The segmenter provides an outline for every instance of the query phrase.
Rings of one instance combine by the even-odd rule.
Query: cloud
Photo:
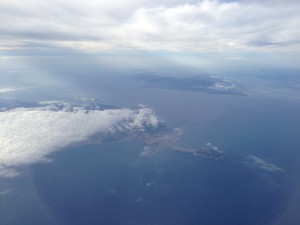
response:
[[[9,194],[11,191],[11,189],[5,189],[7,190],[0,191],[0,196],[3,195]]]
[[[247,161],[246,163],[251,165],[252,166],[259,168],[266,171],[273,172],[282,172],[285,171],[281,168],[275,165],[274,163],[268,162],[264,159],[260,157],[254,155],[250,155],[247,157]]]
[[[27,88],[25,87],[0,87],[0,94],[10,92],[18,91],[19,90],[23,90]]]
[[[101,110],[98,106],[90,108],[58,102],[45,102],[37,107],[26,108],[22,107],[12,109],[0,112],[0,118],[1,124],[0,131],[1,135],[0,144],[0,176],[15,176],[19,173],[16,167],[37,162],[49,161],[47,155],[52,152],[67,146],[86,141],[94,135],[101,141],[101,135],[113,135],[122,132],[141,132],[150,127],[154,129],[158,127],[160,122],[156,115],[151,109],[145,107],[135,110],[125,109],[109,109]]]
[[[1,22],[0,29],[0,43],[1,49],[11,50],[24,49],[55,47],[87,51],[120,50],[140,50],[219,51],[234,49],[252,50],[257,49],[274,49],[294,51],[299,51],[300,27],[299,1],[282,2],[278,1],[237,1],[205,0],[194,1],[172,0],[168,1],[132,0],[122,1],[118,0],[104,1],[54,0],[50,1],[42,0],[1,0],[0,5]]]

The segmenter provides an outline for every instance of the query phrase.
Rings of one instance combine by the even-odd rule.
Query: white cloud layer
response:
[[[142,131],[147,127],[156,128],[159,124],[159,120],[151,109],[145,107],[136,110],[124,109],[88,110],[82,107],[74,106],[64,103],[45,103],[39,107],[27,108],[22,107],[0,112],[0,147],[0,176],[15,176],[17,173],[17,166],[48,160],[47,155],[52,152],[69,145],[79,143],[88,139],[95,134],[106,134],[120,132]]]
[[[248,161],[247,163],[250,163],[251,165],[264,170],[271,172],[281,172],[285,171],[281,168],[275,165],[274,163],[268,162],[262,158],[254,155],[250,155],[247,157]]]
[[[154,0],[119,0],[101,1],[89,0],[85,1],[73,0],[1,0],[0,5],[1,24],[0,29],[0,49],[32,49],[48,47],[60,47],[86,51],[117,50],[183,50],[200,51],[207,50],[220,51],[232,49],[273,49],[299,51],[300,47],[300,2],[292,0],[284,1],[239,1],[203,0],[196,1],[180,0],[158,1]]]

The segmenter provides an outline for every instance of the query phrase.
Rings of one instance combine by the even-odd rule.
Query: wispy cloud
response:
[[[3,93],[12,92],[20,90],[27,89],[27,87],[16,87],[12,86],[10,87],[0,87],[0,94]]]
[[[11,191],[11,189],[5,189],[7,190],[0,191],[0,196],[3,195],[9,194]]]
[[[269,162],[262,158],[254,155],[249,155],[248,157],[247,155],[247,159],[246,163],[251,165],[252,166],[259,168],[266,171],[273,172],[281,172],[285,171],[281,168],[277,166],[273,163]]]
[[[275,49],[295,51],[299,51],[300,47],[300,26],[299,1],[232,1],[208,0],[190,1],[186,0],[170,1],[129,0],[123,1],[117,0],[103,1],[55,0],[51,1],[43,0],[1,0],[0,5],[1,24],[0,29],[0,39],[1,49],[11,50],[55,47],[73,49],[84,51],[117,50],[160,50],[219,51],[234,49]]]
[[[160,121],[151,109],[144,107],[135,110],[125,109],[109,109],[101,110],[97,108],[90,109],[85,107],[71,105],[66,103],[48,102],[36,107],[27,108],[21,107],[0,112],[0,119],[1,123],[0,130],[1,135],[0,144],[0,176],[14,176],[18,174],[17,166],[19,166],[37,162],[48,161],[47,155],[51,152],[58,150],[66,146],[82,142],[87,140],[93,136],[97,135],[97,137],[101,142],[101,134],[106,135],[110,134],[113,135],[119,132],[139,132],[149,128],[155,129],[159,125]]]

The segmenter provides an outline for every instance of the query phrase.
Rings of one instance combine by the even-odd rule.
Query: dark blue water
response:
[[[32,169],[32,177],[41,205],[58,224],[166,224],[256,224],[276,211],[282,200],[280,196],[281,190],[265,181],[248,168],[227,160],[222,161],[206,160],[191,155],[175,152],[167,149],[150,156],[140,156],[140,152],[143,147],[142,143],[110,143],[99,145],[92,145],[80,146],[53,154],[55,161],[50,164],[35,165]]]
[[[140,153],[143,149],[144,143],[134,141],[75,146],[58,151],[51,155],[53,163],[32,165],[24,169],[24,174],[16,179],[1,179],[1,186],[12,190],[10,194],[0,195],[0,224],[30,225],[71,225],[75,224],[100,225],[104,224],[141,225],[155,224],[168,225],[186,224],[193,225],[226,225],[277,224],[283,214],[292,219],[290,224],[297,224],[300,220],[298,214],[294,212],[296,203],[291,200],[299,195],[299,166],[300,103],[295,99],[258,96],[218,96],[194,93],[158,90],[134,90],[124,88],[115,93],[109,93],[108,103],[123,107],[134,107],[138,103],[148,104],[165,120],[170,128],[179,127],[185,132],[182,137],[183,141],[192,147],[201,146],[207,142],[211,142],[225,151],[225,159],[221,161],[203,159],[187,154],[179,153],[165,147],[152,155],[141,157]],[[270,172],[245,164],[248,155],[256,155],[268,160],[284,170],[284,172]],[[280,224],[286,224],[283,219]]]

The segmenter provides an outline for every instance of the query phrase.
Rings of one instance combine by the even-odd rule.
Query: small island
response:
[[[175,136],[159,133],[158,134],[152,135],[143,135],[143,140],[148,145],[144,147],[144,151],[140,154],[144,155],[148,155],[153,153],[157,151],[157,148],[158,150],[160,146],[165,146],[175,151],[183,153],[188,153],[198,157],[217,160],[223,160],[224,158],[224,151],[220,149],[216,146],[209,142],[204,146],[199,148],[190,147],[183,144],[182,143],[176,135]]]
[[[211,143],[207,143],[206,146],[203,147],[194,151],[193,154],[197,156],[199,156],[205,158],[211,158],[217,160],[223,160],[224,158],[224,151],[219,149],[219,148],[215,146]]]

